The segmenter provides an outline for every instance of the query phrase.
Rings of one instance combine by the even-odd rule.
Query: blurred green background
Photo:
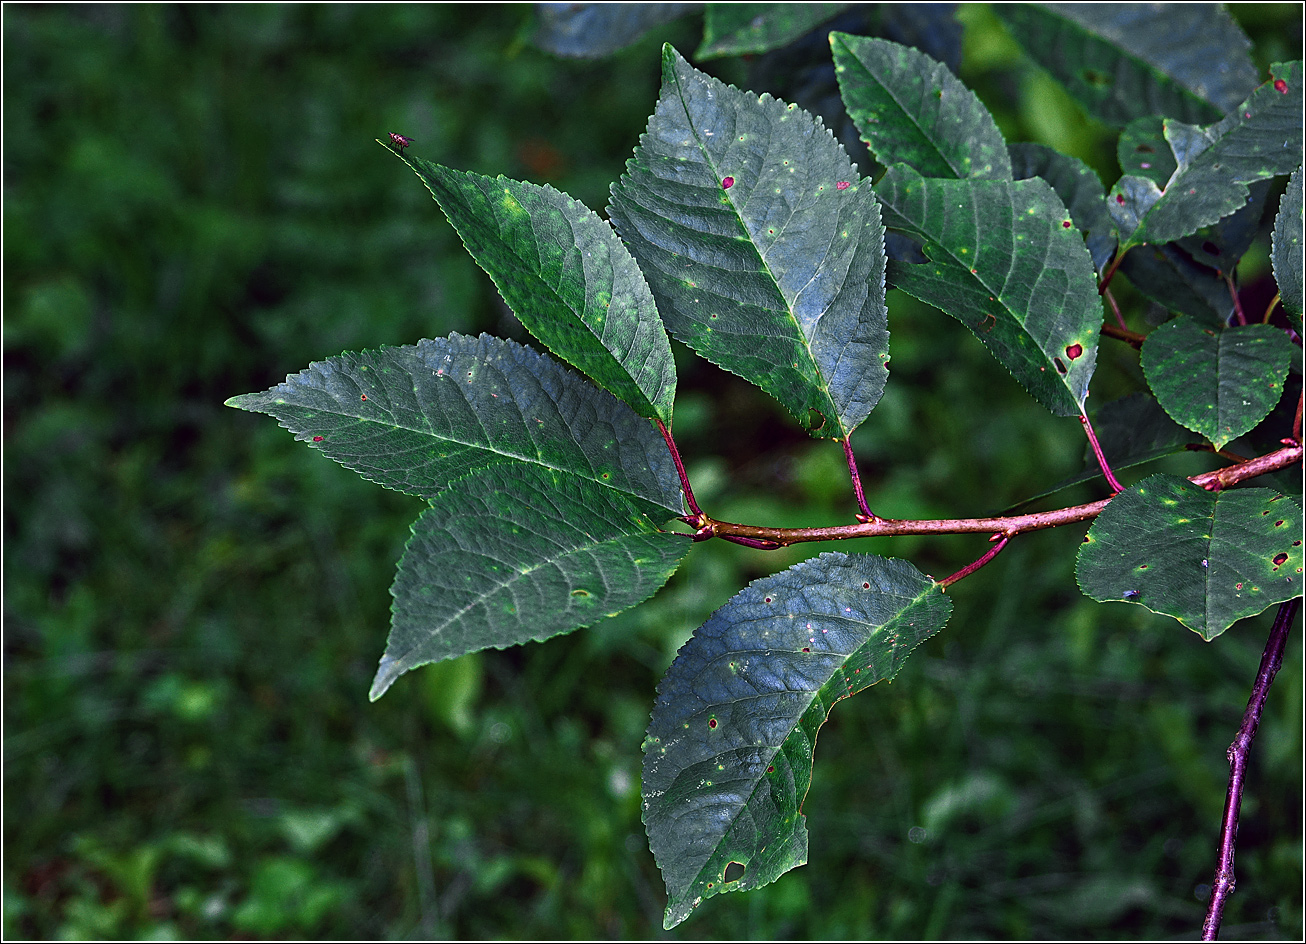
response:
[[[221,406],[340,351],[480,330],[526,340],[420,183],[373,140],[395,130],[415,138],[414,153],[457,167],[550,183],[600,210],[658,97],[660,43],[696,49],[702,18],[692,14],[604,61],[562,61],[533,47],[529,6],[4,6],[4,937],[982,938],[1194,936],[1201,924],[1227,776],[1226,759],[1274,612],[1244,622],[1213,643],[1136,606],[1091,604],[1074,585],[1074,529],[1025,536],[955,591],[951,624],[910,660],[897,680],[839,705],[823,732],[807,803],[812,862],[758,893],[717,897],[669,936],[660,929],[665,896],[639,821],[640,745],[659,678],[696,625],[747,582],[829,547],[766,553],[704,543],[654,601],[591,630],[513,650],[487,652],[412,672],[376,705],[365,696],[387,634],[392,574],[420,502],[376,487],[296,443],[271,420]],[[1078,424],[1048,417],[956,323],[893,293],[893,383],[855,441],[873,509],[895,517],[990,514],[1078,469],[1084,452]],[[702,504],[720,519],[782,525],[847,523],[853,511],[840,449],[804,438],[771,402],[711,367],[683,356],[676,430]],[[1302,938],[1302,657],[1296,633],[1253,751],[1225,937]],[[1078,154],[1114,181],[1113,141],[1031,66],[984,8],[966,7],[962,78],[982,93],[1010,140],[1039,140]],[[1235,5],[1259,63],[1301,56],[1300,4]],[[860,543],[942,577],[980,554],[983,540],[957,537]],[[1106,344],[1093,394],[1099,404],[1137,385],[1137,354]],[[746,81],[746,64],[727,59],[704,65],[728,81]]]

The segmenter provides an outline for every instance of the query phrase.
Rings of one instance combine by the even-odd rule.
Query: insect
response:
[[[413,140],[406,136],[390,131],[389,136],[393,144],[397,146],[401,151],[412,144]]]

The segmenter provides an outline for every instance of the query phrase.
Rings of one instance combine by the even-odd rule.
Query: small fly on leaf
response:
[[[398,133],[390,132],[389,136],[393,144],[397,146],[401,152],[413,143],[412,139]]]

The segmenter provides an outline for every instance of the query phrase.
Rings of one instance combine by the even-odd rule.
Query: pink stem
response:
[[[654,419],[669,449],[679,476],[687,503],[695,520],[686,520],[691,526],[700,527],[704,524],[704,516],[697,504],[685,469],[669,428],[659,419]]]
[[[1122,492],[1123,488],[1114,475],[1101,448],[1091,424],[1086,413],[1080,415],[1080,419],[1095,455],[1113,493]]]
[[[843,442],[843,446],[850,471],[855,494],[860,511],[856,516],[857,520],[862,523],[881,520],[870,511],[867,505],[856,462],[850,443],[850,437],[846,437]]]
[[[1006,545],[1010,539],[1009,535],[999,533],[992,536],[990,542],[996,542],[984,555],[952,575],[939,582],[940,586],[945,588],[972,574],[992,560]]]

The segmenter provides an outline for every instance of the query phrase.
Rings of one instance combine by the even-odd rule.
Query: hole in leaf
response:
[[[808,429],[812,431],[819,430],[824,427],[826,420],[825,416],[819,411],[815,409],[809,409],[808,414]]]
[[[1062,361],[1058,358],[1054,358],[1053,362],[1056,369],[1059,374],[1064,375],[1067,373],[1067,369]]]
[[[1288,554],[1280,552],[1272,560],[1276,567],[1281,566],[1288,558]]]
[[[737,881],[742,878],[746,870],[746,866],[742,863],[732,861],[727,865],[722,878],[723,883],[731,883]]]

